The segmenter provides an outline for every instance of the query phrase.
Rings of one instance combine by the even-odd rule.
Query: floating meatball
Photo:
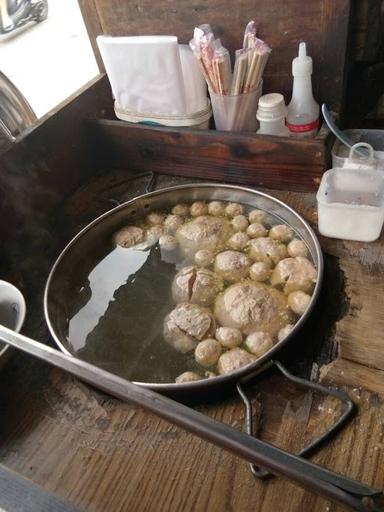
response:
[[[232,203],[228,203],[225,208],[225,214],[230,217],[235,217],[243,214],[243,206],[241,205],[242,204],[230,202]]]
[[[185,204],[177,204],[171,209],[172,214],[178,215],[182,217],[185,217],[189,215],[189,206]]]
[[[263,261],[267,263],[273,264],[277,264],[281,260],[287,256],[287,250],[286,246],[278,241],[272,239],[268,237],[262,237],[260,238],[252,239],[249,243],[249,253],[250,257],[257,261]]]
[[[247,350],[257,357],[261,357],[265,353],[273,346],[273,340],[270,334],[262,331],[255,331],[247,336],[245,343]]]
[[[223,218],[207,216],[200,216],[182,225],[176,232],[176,237],[182,249],[184,254],[188,259],[193,260],[195,254],[198,250],[205,249],[215,252],[224,248],[226,241],[232,232],[230,224],[227,219]]]
[[[245,334],[249,334],[254,331],[264,331],[274,337],[283,326],[290,322],[292,314],[287,306],[287,301],[286,297],[283,293],[264,284],[250,281],[245,282],[232,285],[228,288],[216,298],[214,311],[216,319],[220,325],[238,329]]]
[[[212,263],[214,258],[214,254],[209,250],[203,249],[198,251],[197,251],[194,258],[196,264],[202,267],[204,267],[208,266]]]
[[[287,247],[288,252],[289,256],[294,257],[301,256],[306,258],[308,254],[308,250],[306,245],[303,241],[296,239],[290,242]]]
[[[243,232],[238,232],[234,234],[228,239],[227,244],[231,249],[238,250],[243,250],[247,245],[249,241],[249,237]]]
[[[192,204],[190,208],[190,215],[193,217],[197,217],[205,215],[208,213],[208,207],[206,203],[199,201],[197,201]]]
[[[239,369],[251,363],[255,360],[255,356],[244,350],[240,348],[234,348],[226,352],[221,355],[218,362],[218,371],[221,375],[229,373]]]
[[[273,239],[278,240],[284,243],[288,242],[292,239],[293,235],[293,231],[289,226],[285,224],[280,224],[282,225],[276,225],[271,228],[269,232],[269,236]]]
[[[180,215],[170,214],[165,218],[164,223],[164,232],[168,234],[174,235],[179,227],[184,223],[183,219]]]
[[[317,271],[313,264],[306,258],[302,257],[296,257],[294,258],[285,258],[279,262],[273,271],[271,279],[271,284],[274,286],[281,286],[286,294],[300,290],[310,294],[317,279]]]
[[[178,243],[175,237],[171,235],[163,235],[159,238],[159,242],[160,248],[165,250],[166,251],[172,251],[177,249],[178,245]]]
[[[247,218],[243,215],[238,215],[233,218],[231,223],[235,231],[244,231],[246,230],[248,226],[248,222]]]
[[[287,337],[292,330],[294,326],[293,324],[288,324],[278,331],[278,340],[279,342],[283,340],[286,336]]]
[[[127,248],[131,247],[143,241],[144,239],[144,230],[138,227],[134,226],[127,226],[122,228],[115,234],[113,239],[115,244],[122,247]]]
[[[146,230],[146,236],[147,240],[154,240],[158,241],[162,235],[163,233],[163,227],[160,225],[155,225],[153,226],[152,226]]]
[[[177,273],[172,284],[172,292],[173,300],[178,303],[183,302],[188,302],[203,305],[208,305],[212,303],[217,293],[223,289],[224,284],[222,278],[210,270],[197,268],[193,266],[189,266],[184,268]]]
[[[187,371],[176,377],[175,382],[179,384],[191,382],[201,380],[202,378],[200,375],[195,372],[189,371]]]
[[[263,282],[270,278],[271,274],[271,271],[270,264],[265,262],[255,262],[250,268],[250,269],[249,273],[252,280],[259,282]]]
[[[208,204],[208,212],[210,215],[217,216],[224,216],[225,212],[225,205],[223,202],[219,201],[213,201]]]
[[[246,231],[247,235],[251,238],[255,238],[266,237],[268,233],[267,229],[260,223],[253,223],[248,226],[248,227]]]
[[[156,212],[151,212],[151,213],[147,215],[146,219],[149,224],[152,225],[158,225],[163,223],[165,216],[165,214],[163,214]]]
[[[261,223],[265,222],[266,218],[267,215],[265,211],[257,209],[255,209],[251,211],[248,216],[250,224],[251,223]]]
[[[300,316],[304,314],[311,300],[311,296],[301,291],[294,291],[288,295],[288,304],[293,312]]]
[[[229,250],[218,254],[215,259],[214,267],[216,272],[220,275],[226,280],[230,282],[234,282],[238,281],[247,276],[251,262],[250,258],[243,253],[237,251]]]
[[[243,337],[241,331],[235,328],[227,327],[220,327],[216,329],[215,338],[220,342],[223,347],[228,348],[234,348],[241,345]]]
[[[194,350],[198,342],[213,335],[215,331],[215,321],[210,311],[194,304],[184,303],[176,306],[166,317],[164,321],[164,326],[163,333],[165,340],[179,352],[186,353]]]
[[[220,343],[216,340],[212,338],[204,340],[198,344],[195,350],[195,359],[197,363],[205,367],[209,367],[217,364],[219,358],[222,352],[222,348]]]

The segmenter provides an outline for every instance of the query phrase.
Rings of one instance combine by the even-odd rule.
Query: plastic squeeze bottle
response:
[[[288,106],[287,119],[287,126],[292,137],[314,137],[317,133],[319,122],[319,106],[313,98],[311,76],[313,67],[312,64],[312,58],[306,55],[306,42],[301,42],[299,46],[299,51],[298,56],[292,61],[293,86],[292,99]]]

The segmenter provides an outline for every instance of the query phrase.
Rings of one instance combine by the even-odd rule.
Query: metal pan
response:
[[[193,382],[181,384],[136,380],[135,383],[173,396],[181,396],[205,393],[209,388],[230,386],[237,382],[244,375],[254,371],[269,362],[276,353],[294,337],[306,321],[318,299],[323,277],[323,260],[319,242],[309,225],[293,210],[282,202],[266,194],[247,188],[229,185],[207,184],[193,184],[164,189],[140,196],[113,209],[95,220],[86,227],[73,239],[59,256],[50,273],[45,290],[44,303],[46,319],[51,333],[57,344],[64,353],[75,355],[107,370],[128,378],[117,365],[113,366],[106,361],[85,356],[74,349],[76,342],[76,333],[68,337],[68,314],[63,297],[75,287],[72,277],[76,270],[84,265],[85,254],[99,251],[100,241],[109,237],[121,227],[145,215],[150,211],[167,209],[180,202],[206,201],[217,200],[238,202],[253,208],[265,210],[275,223],[288,223],[298,236],[307,244],[311,257],[318,271],[317,282],[308,309],[295,325],[291,333],[255,362],[229,374]],[[85,291],[85,301],[90,300]]]

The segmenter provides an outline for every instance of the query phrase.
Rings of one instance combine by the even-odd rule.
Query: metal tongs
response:
[[[236,430],[229,426],[210,418],[195,410],[143,387],[137,385],[86,362],[65,354],[0,325],[0,339],[10,345],[66,371],[84,381],[120,399],[136,404],[200,437],[217,445],[250,462],[267,469],[276,475],[288,478],[303,487],[324,497],[347,506],[351,509],[362,512],[384,512],[384,494],[363,484],[323,468],[304,459],[288,453],[268,443]]]

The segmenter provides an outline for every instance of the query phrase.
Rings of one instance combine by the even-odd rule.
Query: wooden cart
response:
[[[145,192],[148,176],[132,179],[135,173],[156,172],[156,188],[205,179],[267,187],[269,192],[294,208],[317,229],[315,191],[326,166],[331,141],[324,129],[316,139],[303,141],[257,135],[134,126],[115,120],[108,79],[102,74],[27,131],[0,158],[0,231],[2,243],[0,258],[2,277],[16,284],[25,295],[28,311],[24,332],[33,338],[52,344],[43,316],[43,288],[51,265],[61,249],[80,228],[115,204]],[[15,354],[0,374],[0,510],[58,510],[167,512],[208,511],[338,511],[343,509],[278,478],[263,483],[254,478],[245,462],[137,408],[106,396],[67,375],[25,355]],[[381,301],[384,290],[384,244],[382,238],[371,245],[320,238],[327,266],[322,299],[305,331],[284,356],[293,372],[329,383],[348,387],[359,409],[357,417],[312,459],[320,464],[378,488],[384,487],[384,318]],[[182,42],[188,42],[194,24],[214,20],[214,28],[231,51],[237,47],[244,24],[253,17],[260,20],[260,35],[274,47],[265,82],[265,91],[283,91],[289,100],[291,81],[289,67],[299,39],[307,40],[315,63],[315,95],[336,111],[343,107],[348,32],[351,10],[350,0],[260,1],[241,0],[236,3],[214,0],[206,4],[185,0],[122,2],[115,0],[80,0],[92,44],[97,33],[117,35],[165,32],[178,35]],[[269,374],[253,390],[253,402],[258,412],[259,436],[294,452],[333,422],[340,410],[334,401],[298,391],[280,375]],[[198,406],[201,411],[242,430],[245,412],[236,397],[219,397],[213,404]]]

